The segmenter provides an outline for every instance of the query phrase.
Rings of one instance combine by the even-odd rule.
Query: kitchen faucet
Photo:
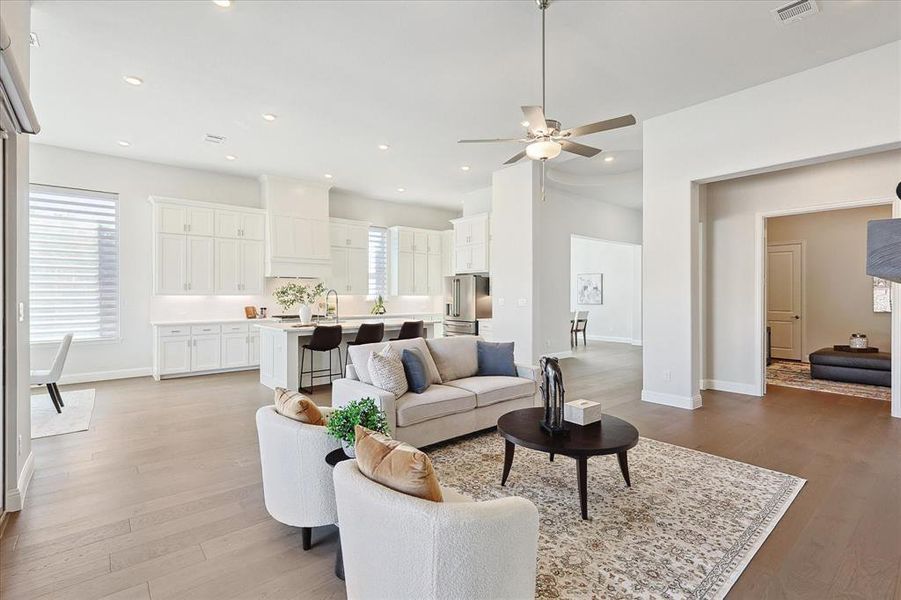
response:
[[[335,312],[334,316],[336,324],[339,323],[338,302],[338,292],[334,289],[329,289],[326,293],[325,299],[326,307],[326,313],[328,313],[328,301],[331,294],[334,293],[335,297]]]

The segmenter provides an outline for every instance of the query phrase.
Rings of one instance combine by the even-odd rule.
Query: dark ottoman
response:
[[[809,358],[812,378],[853,383],[858,383],[891,387],[891,354],[882,352],[870,353],[851,352],[836,350],[829,348],[823,348],[810,354]]]

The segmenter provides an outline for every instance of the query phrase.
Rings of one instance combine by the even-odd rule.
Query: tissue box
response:
[[[564,420],[573,423],[580,425],[588,425],[600,421],[602,416],[601,407],[600,403],[582,399],[578,399],[564,404]]]

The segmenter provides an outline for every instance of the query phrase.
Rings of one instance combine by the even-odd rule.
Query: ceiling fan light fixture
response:
[[[530,143],[526,148],[526,155],[533,160],[546,160],[556,158],[561,152],[562,148],[560,144],[556,142],[547,140]]]
[[[614,156],[610,155],[609,155],[604,158],[604,162],[612,162],[615,160]]]

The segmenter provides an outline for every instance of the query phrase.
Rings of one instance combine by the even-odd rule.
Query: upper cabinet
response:
[[[154,293],[169,295],[262,294],[264,259],[264,212],[258,209],[232,207],[226,208],[221,205],[162,198],[151,198],[153,209],[153,237]]]
[[[353,221],[344,219],[332,218],[330,221],[330,241],[332,247],[346,247],[353,248],[368,249],[369,237],[369,222]]]
[[[454,242],[455,270],[457,274],[472,273],[481,273],[489,271],[489,227],[488,212],[452,220],[454,227]]]
[[[369,290],[369,222],[332,218],[330,222],[331,264],[331,276],[325,279],[328,288],[335,289],[340,295],[367,295]]]
[[[442,258],[442,232],[398,226],[390,228],[390,265],[390,292],[394,295],[439,295],[443,293],[442,284],[443,271]]]

